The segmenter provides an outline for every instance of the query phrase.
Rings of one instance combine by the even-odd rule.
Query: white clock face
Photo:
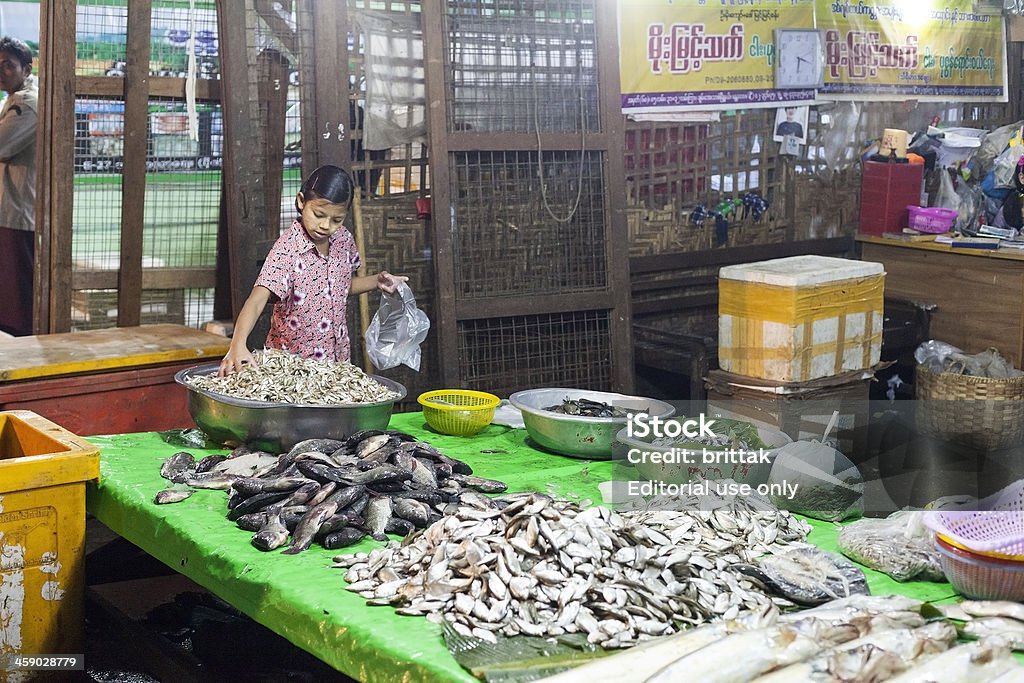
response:
[[[775,41],[776,77],[775,88],[814,88],[822,85],[823,69],[820,34],[814,30],[791,30],[781,29],[776,31]]]

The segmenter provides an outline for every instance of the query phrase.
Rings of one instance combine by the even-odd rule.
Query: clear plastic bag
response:
[[[403,282],[399,282],[394,294],[382,296],[380,306],[365,333],[366,349],[372,363],[380,371],[404,364],[418,372],[420,365],[420,345],[426,337],[430,327],[429,318],[417,306],[411,289]]]
[[[864,510],[863,494],[864,488],[863,477],[851,461],[835,448],[817,441],[796,441],[781,447],[778,451],[769,476],[770,498],[777,507],[825,521],[838,521],[862,515]]]
[[[839,531],[838,548],[845,556],[858,563],[886,574],[898,581],[918,580],[931,581],[944,581],[945,577],[941,567],[939,555],[934,546],[934,533],[923,524],[921,511],[898,511],[883,519],[862,519],[845,526]]]

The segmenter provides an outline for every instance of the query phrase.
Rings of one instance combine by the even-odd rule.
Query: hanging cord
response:
[[[548,201],[544,176],[543,158],[539,116],[539,103],[537,90],[536,65],[531,56],[531,81],[534,99],[533,104],[533,114],[537,143],[537,164],[542,198],[544,207],[550,217],[558,223],[569,223],[573,218],[580,204],[582,192],[584,157],[586,149],[585,144],[586,125],[584,88],[582,76],[583,71],[581,55],[578,50],[576,55],[579,98],[580,124],[580,150],[577,180],[577,193],[574,203],[567,216],[563,218],[555,215]]]

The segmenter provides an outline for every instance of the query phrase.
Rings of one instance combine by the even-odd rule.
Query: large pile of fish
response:
[[[254,354],[257,362],[238,372],[221,377],[215,374],[196,376],[186,379],[191,386],[227,396],[249,400],[300,405],[328,405],[381,402],[397,398],[398,394],[368,376],[359,368],[347,362],[318,361],[275,349],[266,349]]]
[[[1012,657],[1006,641],[995,637],[957,645],[957,629],[945,620],[928,623],[921,615],[923,602],[900,596],[853,596],[798,613],[754,612],[657,640],[637,648],[601,658],[544,680],[554,683],[610,683],[624,680],[664,683],[687,680],[715,683],[755,681],[759,683],[793,683],[847,681],[862,683],[943,681],[947,683],[973,683],[977,681],[1020,681],[1024,670]]]
[[[758,581],[737,571],[733,566],[752,561],[759,555],[805,539],[811,527],[782,510],[754,510],[741,498],[713,511],[658,510],[617,513],[603,507],[585,507],[533,492],[471,500],[424,530],[371,552],[335,557],[336,566],[347,569],[348,590],[358,592],[372,604],[392,604],[403,614],[427,615],[433,621],[448,620],[459,633],[494,640],[494,634],[550,636],[586,632],[589,641],[607,648],[631,646],[640,639],[674,632],[680,623],[698,624],[717,617],[730,618],[745,610],[770,606],[773,601]]]
[[[177,502],[190,496],[193,488],[214,488],[228,490],[228,518],[244,529],[256,532],[251,543],[265,552],[284,546],[292,538],[285,553],[294,554],[307,549],[315,540],[330,550],[351,545],[368,535],[383,541],[388,533],[404,535],[440,519],[442,508],[462,502],[486,499],[480,492],[498,493],[508,488],[503,482],[474,476],[468,464],[447,456],[409,434],[397,431],[365,430],[343,440],[313,439],[301,442],[280,457],[236,448],[233,458],[214,454],[197,462],[188,452],[177,452],[161,466],[161,475],[178,485],[155,494],[156,504]]]

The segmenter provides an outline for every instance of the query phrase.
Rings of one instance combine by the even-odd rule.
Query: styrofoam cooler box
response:
[[[872,367],[879,361],[883,326],[884,269],[880,263],[810,255],[806,255],[724,267],[719,271],[719,365],[725,371],[745,376],[788,382],[801,382]]]

